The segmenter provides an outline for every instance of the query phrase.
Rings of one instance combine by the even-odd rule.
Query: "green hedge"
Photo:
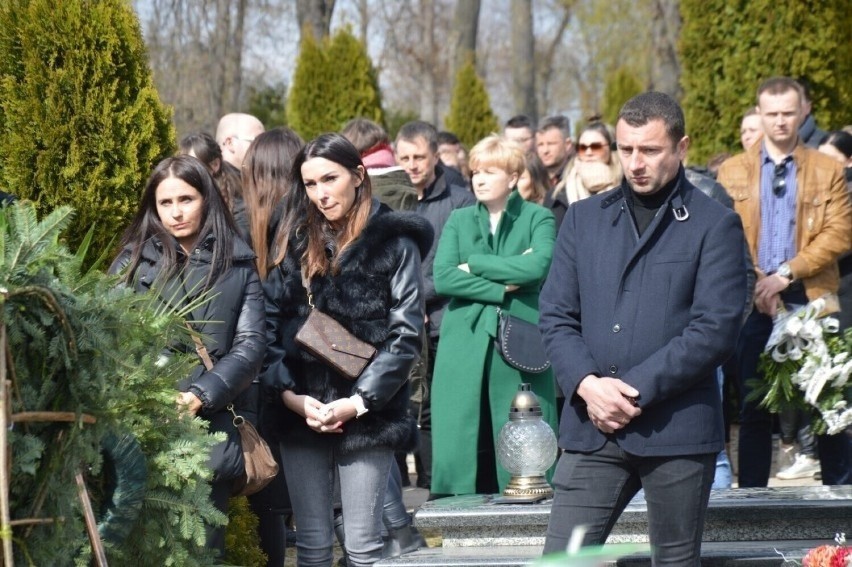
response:
[[[744,112],[755,105],[756,88],[761,81],[772,76],[782,75],[807,78],[811,85],[814,115],[822,129],[836,129],[852,122],[852,58],[849,53],[852,13],[847,0],[806,0],[798,2],[775,2],[767,0],[681,0],[682,27],[680,49],[683,68],[682,81],[688,133],[692,136],[691,158],[700,163],[720,151],[739,151],[739,123]]]

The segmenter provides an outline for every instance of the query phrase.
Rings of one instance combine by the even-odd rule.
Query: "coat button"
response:
[[[613,325],[612,330],[613,333],[617,333],[620,332],[621,328],[620,324],[615,323],[617,324]]]
[[[614,365],[610,365],[609,370],[611,374],[615,374],[618,370],[618,368],[617,366],[613,364]]]

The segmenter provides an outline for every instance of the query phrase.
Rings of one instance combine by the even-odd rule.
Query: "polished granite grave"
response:
[[[836,532],[852,533],[852,486],[809,486],[793,487],[734,489],[713,491],[708,509],[703,542],[721,542],[767,540],[819,540],[833,537]],[[550,502],[529,505],[515,504],[494,504],[490,495],[471,495],[446,498],[425,503],[415,517],[417,527],[441,531],[444,547],[472,547],[542,545],[550,511]],[[639,497],[630,503],[613,530],[607,542],[647,542],[647,513],[645,501]]]
[[[706,567],[765,567],[783,565],[785,557],[800,560],[807,549],[831,542],[836,532],[852,533],[852,486],[808,486],[719,490],[712,493],[708,509],[702,548],[702,565]],[[425,503],[415,516],[415,523],[420,528],[441,533],[443,547],[423,550],[401,557],[380,562],[381,567],[413,567],[464,566],[516,567],[525,565],[540,555],[550,511],[550,501],[537,504],[494,504],[490,495],[471,495],[446,498]],[[646,503],[638,497],[628,505],[606,542],[648,542]],[[646,553],[618,560],[618,566],[643,566],[651,564]]]

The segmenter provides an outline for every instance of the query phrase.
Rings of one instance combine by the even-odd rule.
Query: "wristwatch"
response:
[[[784,262],[778,268],[776,272],[779,275],[787,279],[792,283],[794,279],[791,269],[788,263]]]

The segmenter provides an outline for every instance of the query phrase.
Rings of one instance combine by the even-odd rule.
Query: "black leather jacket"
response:
[[[273,269],[264,283],[267,305],[267,335],[268,349],[262,383],[273,391],[271,412],[278,415],[267,426],[281,436],[309,443],[339,442],[342,451],[347,452],[371,447],[410,448],[416,443],[416,426],[407,414],[409,373],[419,357],[424,331],[424,301],[422,289],[421,256],[428,252],[433,236],[430,224],[415,214],[394,212],[374,199],[370,218],[363,232],[343,254],[338,273],[314,277],[310,283],[315,307],[335,319],[358,338],[375,346],[378,352],[357,380],[351,382],[299,347],[294,338],[310,310],[302,283],[300,261],[307,242],[298,233],[291,239],[286,259]],[[361,396],[369,412],[344,424],[342,435],[322,435],[308,428],[303,418],[287,409],[280,400],[283,389],[309,395],[325,403],[356,394]]]
[[[254,264],[254,254],[242,240],[235,238],[233,265],[213,286],[209,293],[215,297],[192,310],[187,319],[193,320],[193,327],[202,335],[204,343],[214,363],[214,367],[208,372],[200,362],[193,373],[181,385],[180,390],[193,392],[202,402],[201,416],[209,419],[213,413],[223,412],[228,404],[235,401],[258,376],[266,349],[265,334],[265,316],[262,288]],[[188,258],[175,241],[164,243],[157,239],[150,239],[143,247],[141,261],[134,278],[134,288],[140,292],[150,291],[153,286],[164,302],[177,306],[188,304],[199,296],[210,270],[210,265],[215,239],[208,237],[200,242]],[[165,282],[156,282],[161,269],[163,245],[175,245],[184,268]],[[118,256],[108,271],[113,274],[120,273],[129,263],[132,251],[127,247]],[[235,407],[256,412],[256,406],[250,400],[238,400]],[[186,343],[172,346],[193,353],[196,347],[187,336]]]

